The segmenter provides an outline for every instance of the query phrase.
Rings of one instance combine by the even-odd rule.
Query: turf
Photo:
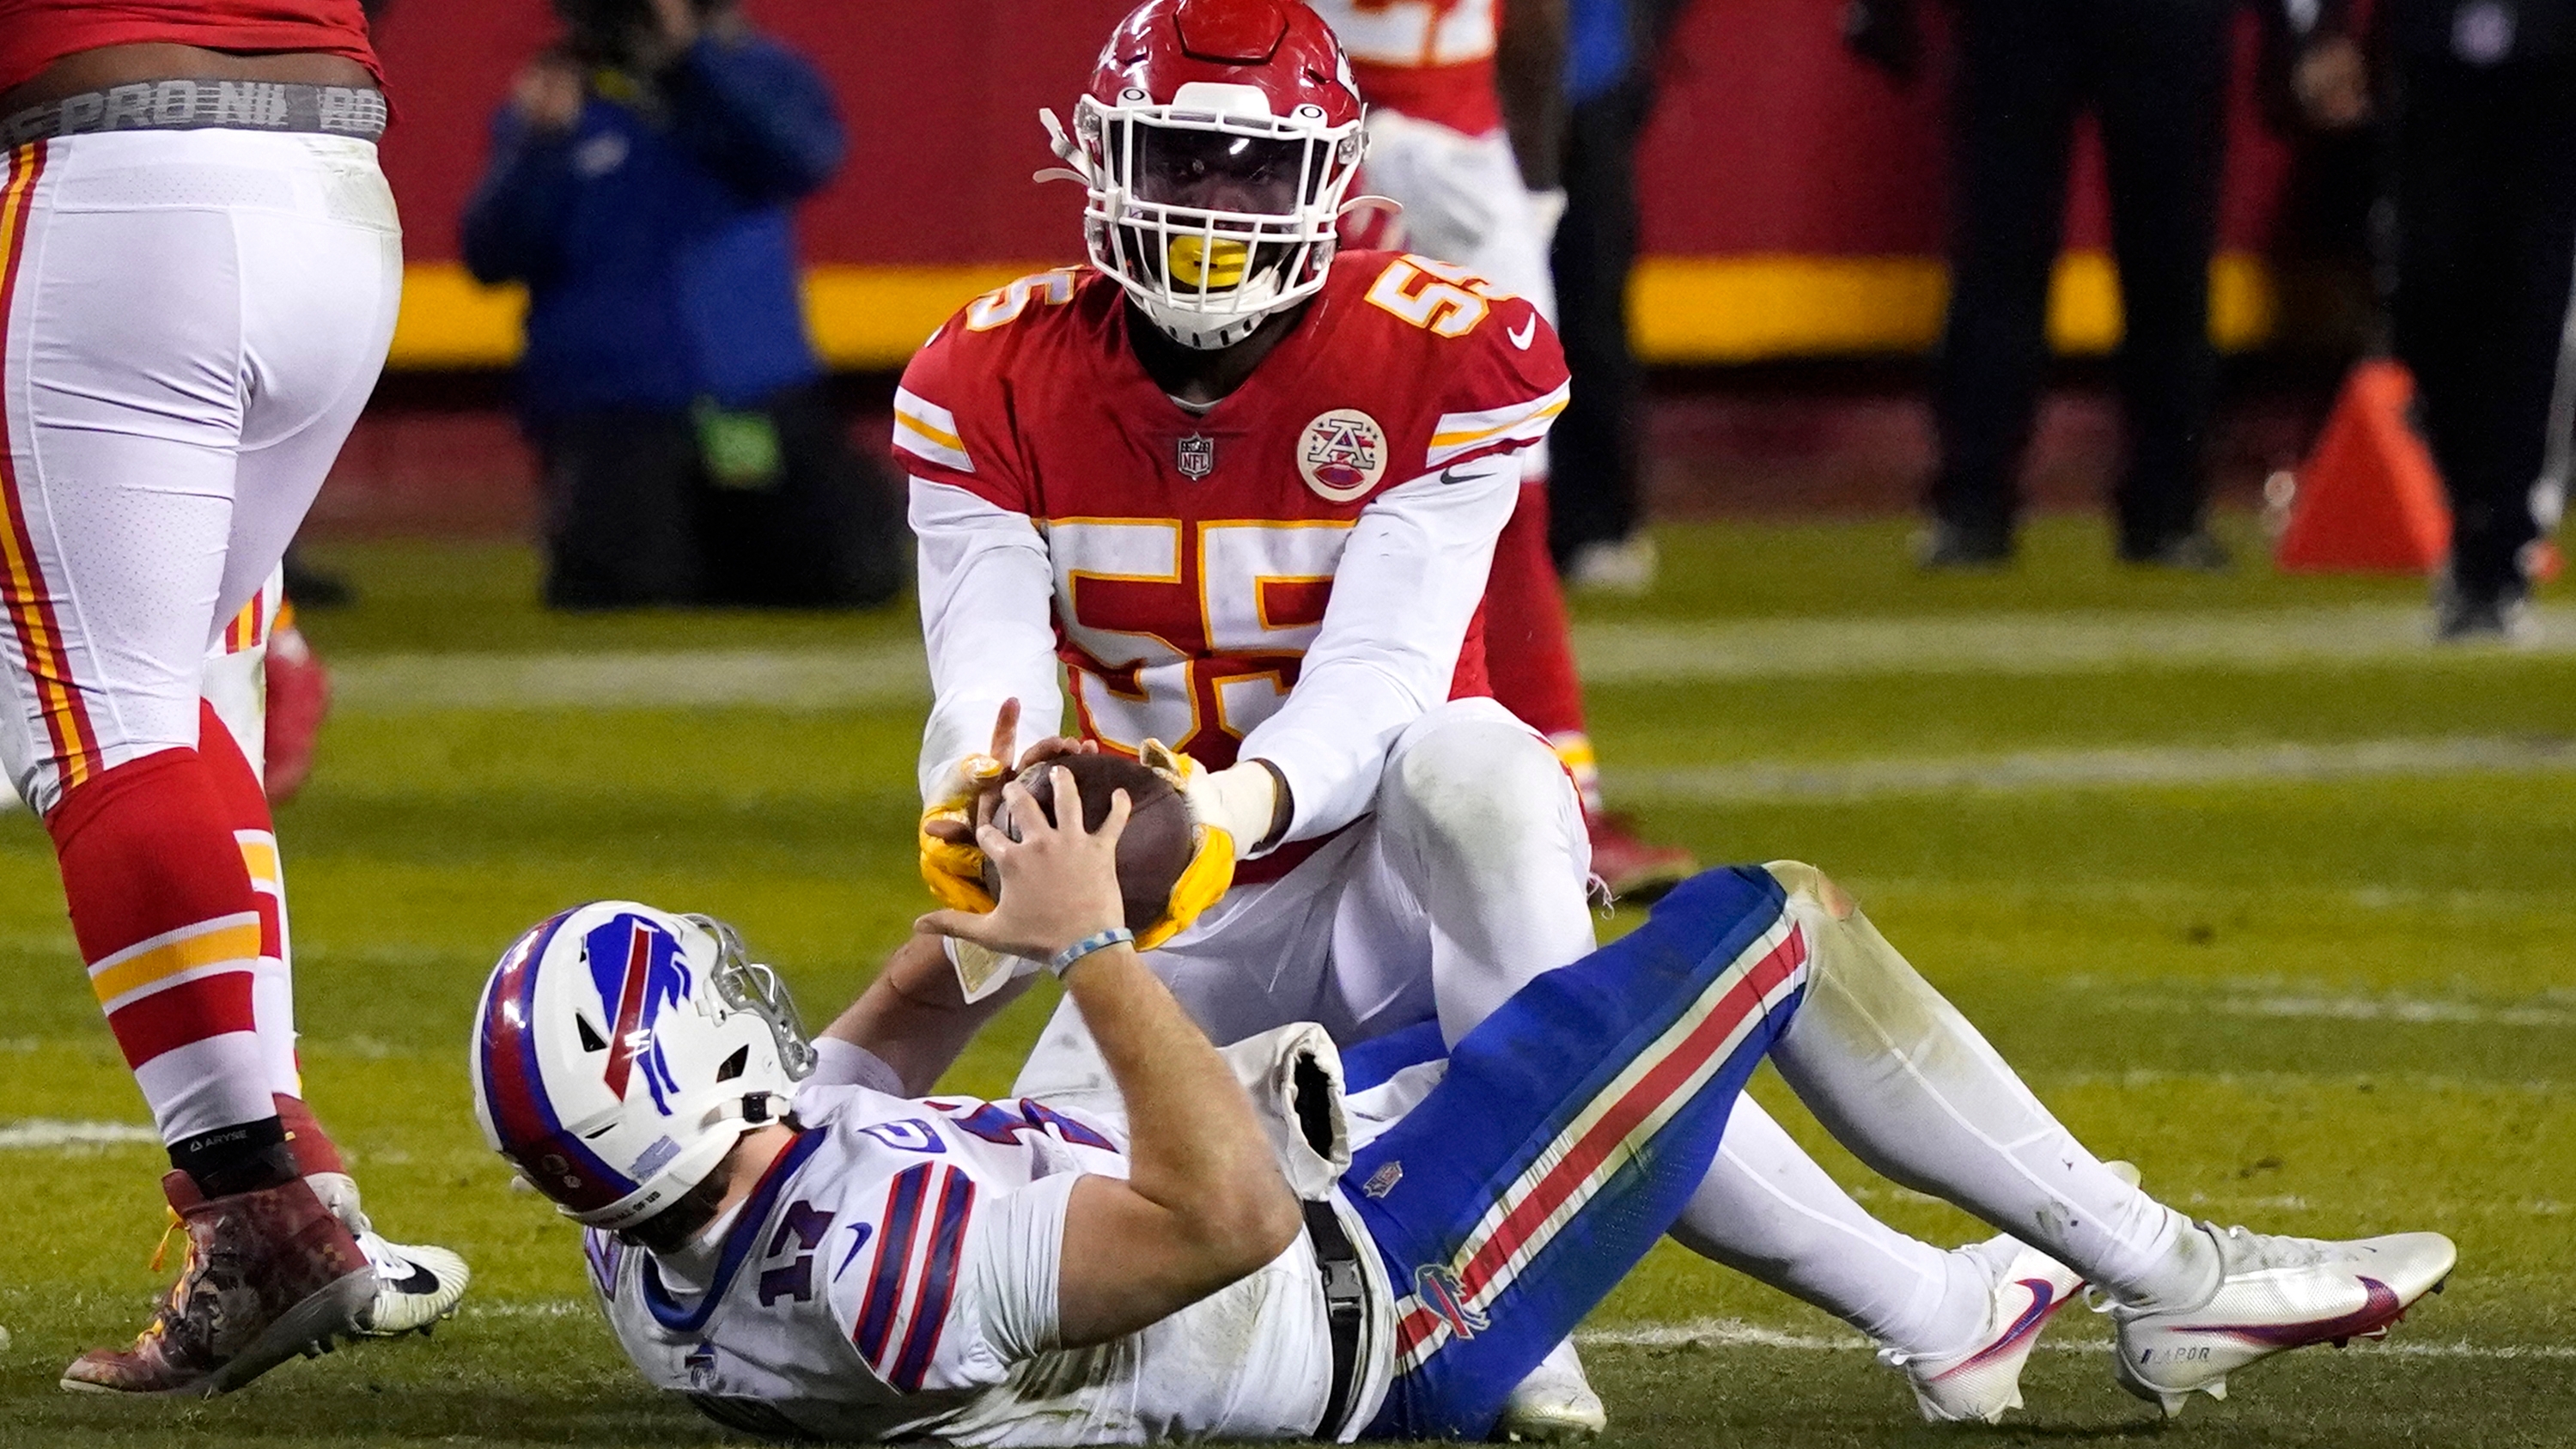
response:
[[[1799,856],[1827,865],[2090,1142],[2141,1163],[2152,1189],[2199,1214],[2310,1234],[2430,1226],[2461,1241],[2462,1269],[2384,1348],[2305,1352],[2265,1366],[2169,1427],[2110,1385],[2094,1321],[2060,1321],[2025,1381],[2030,1408],[2004,1430],[1936,1434],[1916,1422],[1901,1383],[1815,1313],[1665,1248],[1598,1313],[1589,1359],[1622,1443],[1814,1445],[2152,1440],[2176,1445],[2576,1444],[2576,1230],[2576,962],[2576,772],[2535,771],[2008,790],[1727,805],[1626,797],[1645,829],[1719,860]],[[462,1054],[474,991],[503,942],[567,902],[617,893],[728,916],[789,972],[812,1018],[854,992],[922,903],[909,848],[917,704],[846,709],[467,709],[335,716],[312,788],[279,816],[290,865],[307,1083],[391,1231],[458,1247],[478,1271],[470,1308],[431,1339],[350,1349],[206,1406],[99,1403],[52,1387],[73,1352],[131,1334],[158,1279],[145,1265],[159,1224],[154,1146],[0,1147],[18,1231],[0,1236],[0,1444],[701,1443],[718,1434],[636,1383],[585,1306],[571,1230],[508,1182],[473,1131]],[[1898,671],[1604,686],[1593,693],[1596,734],[1612,775],[1743,761],[1862,760],[2058,749],[2576,734],[2576,658],[2431,652],[2340,667],[2216,663],[1990,677]],[[2414,601],[2421,585],[2376,580],[2149,576],[2109,566],[2098,527],[2065,519],[2035,528],[2023,564],[2003,577],[1922,579],[1903,566],[1897,524],[1710,526],[1666,531],[1666,585],[1638,600],[1583,605],[1587,623],[2243,611]],[[366,591],[360,606],[308,620],[321,649],[348,665],[399,653],[884,649],[909,637],[908,615],[550,617],[530,607],[532,564],[512,547],[380,543],[328,551]],[[145,1115],[80,979],[44,837],[20,815],[0,823],[0,1128],[34,1119],[141,1124]],[[1757,1088],[1876,1212],[1945,1243],[1982,1232],[1959,1213],[1886,1185],[1837,1152],[1768,1079]],[[959,1090],[999,1088],[1046,1006],[1017,1009],[955,1073]]]

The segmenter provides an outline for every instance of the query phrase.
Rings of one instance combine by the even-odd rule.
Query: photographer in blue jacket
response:
[[[519,378],[521,414],[543,457],[547,603],[566,609],[690,603],[854,607],[892,598],[908,571],[908,541],[892,488],[849,448],[844,422],[825,403],[799,300],[791,208],[832,177],[847,142],[823,77],[804,59],[752,30],[731,0],[555,0],[567,36],[524,68],[494,123],[491,164],[463,218],[463,258],[483,282],[523,281],[531,294]]]

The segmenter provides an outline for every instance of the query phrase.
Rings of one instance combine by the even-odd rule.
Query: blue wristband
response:
[[[1061,978],[1070,967],[1094,952],[1116,945],[1134,943],[1134,933],[1123,925],[1105,930],[1076,942],[1055,954],[1047,965],[1053,976]]]

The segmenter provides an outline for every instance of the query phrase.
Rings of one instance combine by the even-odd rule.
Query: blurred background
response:
[[[1925,366],[1944,316],[1948,7],[1924,6],[1921,75],[1903,84],[1845,49],[1839,7],[1820,0],[1707,0],[1683,7],[1653,68],[1659,92],[1638,153],[1642,257],[1634,282],[1633,337],[1650,374],[1644,501],[1652,518],[1909,511],[1933,461]],[[1048,158],[1034,112],[1076,95],[1120,0],[827,4],[751,0],[748,16],[826,73],[850,130],[849,161],[797,216],[812,336],[863,447],[882,454],[892,378],[921,339],[967,297],[1032,270],[1079,260],[1078,189],[1030,184]],[[377,37],[401,112],[383,153],[405,217],[410,273],[389,376],[314,513],[309,539],[414,533],[525,537],[535,522],[535,464],[511,420],[505,372],[519,348],[520,293],[477,286],[459,261],[458,220],[487,161],[486,127],[520,67],[562,29],[539,0],[409,0],[384,14]],[[2251,8],[2235,17],[2211,329],[2225,361],[2211,455],[2217,497],[2240,510],[2259,505],[2264,478],[2300,457],[2372,324],[2366,219],[2377,174],[2368,136],[2304,136],[2268,101],[2263,20]],[[2118,420],[2105,363],[2122,329],[2099,144],[2088,121],[2078,137],[2049,317],[2050,340],[2069,359],[2039,416],[2028,486],[2042,509],[2092,505],[2118,453]]]

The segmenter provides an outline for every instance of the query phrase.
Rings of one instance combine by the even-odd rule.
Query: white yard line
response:
[[[1777,761],[1605,773],[1614,793],[1630,799],[1730,803],[1844,800],[1897,796],[2324,781],[2364,778],[2423,778],[2472,773],[2534,774],[2576,772],[2576,736],[2381,738],[2328,744],[2271,743],[2248,745],[2138,747],[1796,763]]]
[[[161,1145],[158,1131],[147,1125],[100,1121],[71,1121],[51,1119],[23,1119],[0,1123],[0,1150],[30,1150],[41,1151],[139,1144]]]
[[[1710,1319],[1674,1324],[1641,1324],[1579,1330],[1574,1337],[1581,1346],[1611,1348],[1761,1348],[1807,1352],[1857,1352],[1872,1349],[1871,1341],[1854,1333],[1810,1333],[1771,1328],[1737,1319]],[[2549,1344],[2477,1344],[2463,1339],[2450,1342],[2356,1343],[2354,1351],[2434,1358],[2576,1360],[2576,1346]],[[586,1300],[563,1299],[510,1302],[469,1301],[461,1311],[467,1317],[555,1319],[590,1315],[597,1310]],[[2044,1341],[2040,1347],[2058,1352],[2100,1353],[2104,1340]]]
[[[2493,657],[2494,651],[2434,651],[2426,641],[2423,611],[2410,607],[2361,606],[2210,613],[2025,613],[1581,625],[1574,634],[1585,680],[1605,684],[1909,675],[2055,675],[2147,666],[2272,668],[2325,662],[2446,661]],[[338,707],[368,714],[492,708],[578,709],[746,706],[805,712],[926,701],[928,674],[919,646],[904,640],[844,649],[629,650],[592,652],[350,654],[332,661]],[[2541,641],[2530,653],[2576,654],[2576,609],[2545,610]]]
[[[1652,683],[1692,679],[1826,678],[1865,675],[2055,675],[2147,666],[2276,667],[2327,662],[2463,659],[2482,656],[2475,651],[2436,652],[2429,643],[2427,613],[2418,607],[2358,606],[2198,613],[2025,613],[1585,625],[1575,632],[1583,679],[1591,683]],[[2576,654],[2576,610],[2551,609],[2531,653]]]
[[[2217,1014],[2243,1017],[2368,1022],[2398,1025],[2489,1026],[2562,1030],[2576,1025],[2576,1007],[2529,1003],[2506,1005],[2393,997],[2285,995],[2249,996],[2120,994],[2107,1003],[2116,1011],[2162,1014]]]
[[[335,705],[355,712],[389,714],[462,709],[592,709],[751,706],[788,711],[811,711],[927,701],[927,671],[920,646],[908,643],[849,650],[686,650],[508,654],[486,653],[354,655],[332,661]]]

